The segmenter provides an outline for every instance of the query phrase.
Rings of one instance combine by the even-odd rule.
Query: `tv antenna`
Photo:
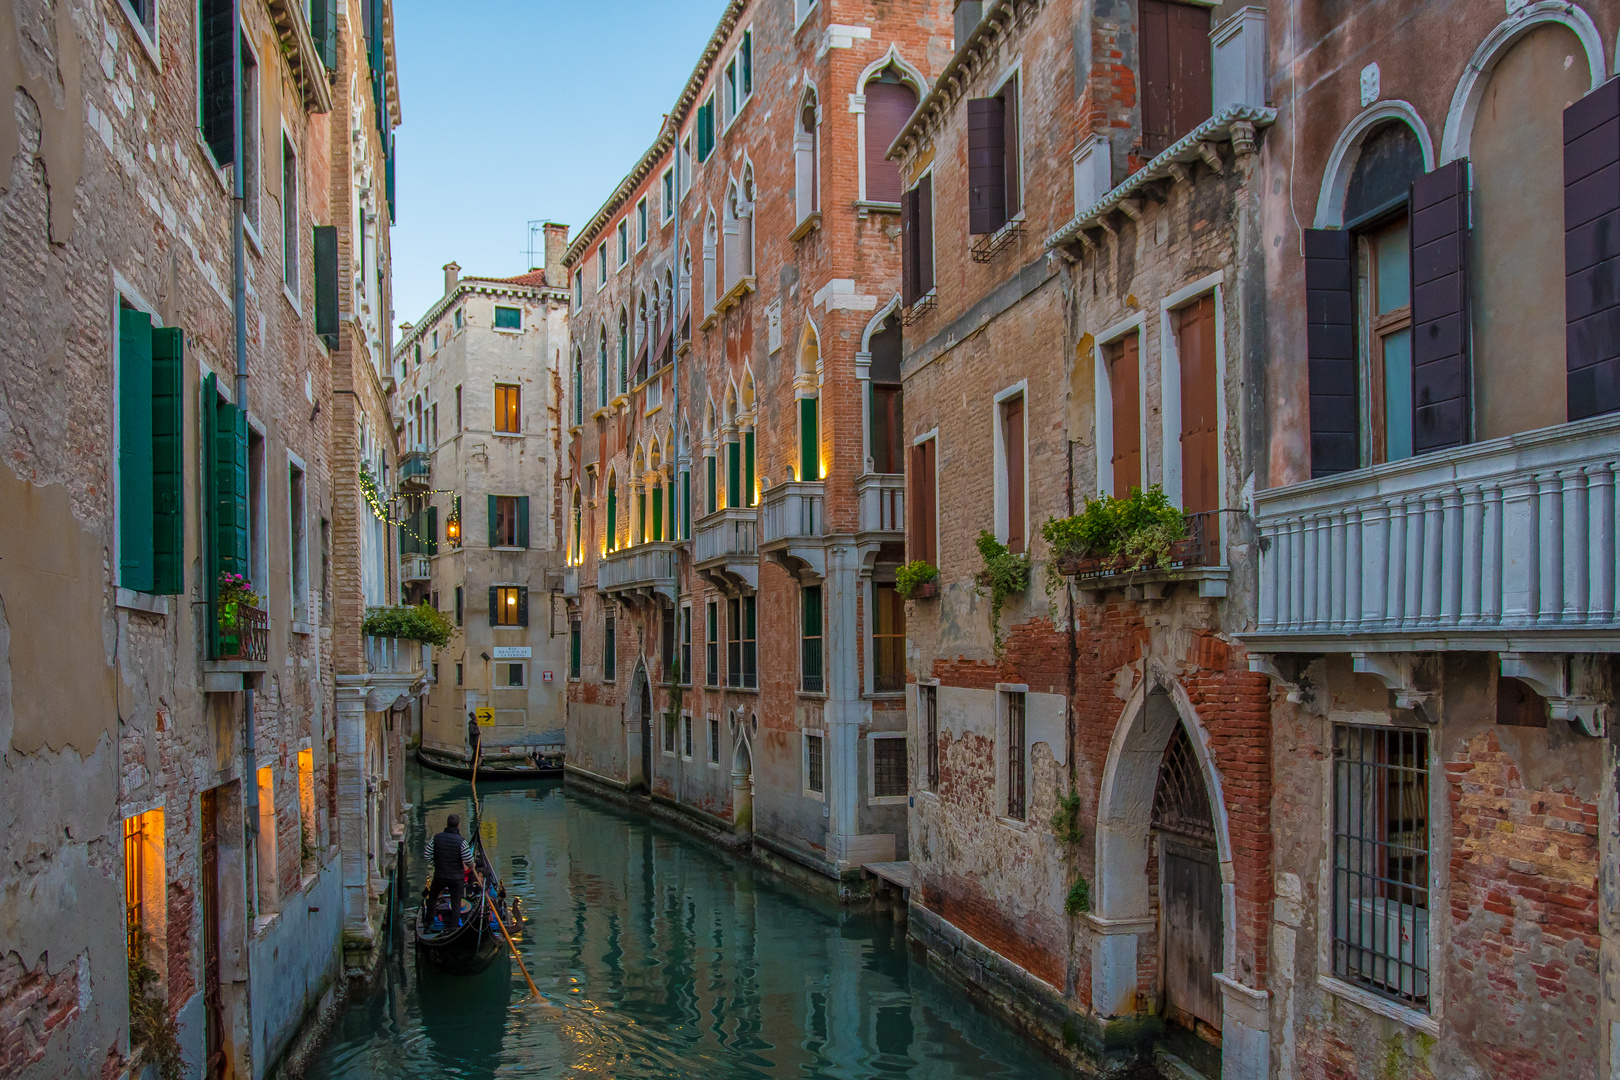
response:
[[[526,252],[527,258],[526,269],[540,268],[543,264],[545,246],[543,238],[545,219],[536,219],[527,221],[527,245]],[[535,241],[537,233],[543,237],[539,250],[542,261],[537,262]]]

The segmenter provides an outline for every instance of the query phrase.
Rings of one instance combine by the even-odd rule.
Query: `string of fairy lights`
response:
[[[396,494],[390,495],[386,503],[382,499],[376,480],[366,463],[362,462],[360,468],[361,491],[375,518],[387,525],[394,525],[424,548],[429,544],[437,541],[436,537],[423,537],[403,518],[395,518],[390,511],[390,506],[403,496]],[[455,497],[458,493],[451,489],[428,489],[423,495],[443,494]],[[455,534],[459,539],[459,517],[451,516],[447,521],[447,529],[452,522],[456,525]]]

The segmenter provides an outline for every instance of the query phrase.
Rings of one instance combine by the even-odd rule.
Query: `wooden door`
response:
[[[1111,396],[1113,489],[1112,494],[1118,498],[1128,497],[1133,487],[1142,487],[1139,360],[1139,334],[1133,332],[1125,337],[1104,347]]]
[[[1185,840],[1172,834],[1161,834],[1160,865],[1160,913],[1166,1019],[1206,1036],[1218,1036],[1223,1022],[1220,992],[1212,974],[1223,967],[1223,937],[1219,863],[1214,848]]]
[[[1180,372],[1182,506],[1188,514],[1218,510],[1220,501],[1219,479],[1218,384],[1216,360],[1215,302],[1212,295],[1206,295],[1177,311],[1177,341]]]
[[[205,1056],[207,1080],[221,1080],[228,1075],[228,1063],[225,1048],[223,1010],[221,991],[219,926],[218,821],[217,791],[209,789],[201,794],[201,821],[200,882],[203,916],[203,985],[205,1016]]]

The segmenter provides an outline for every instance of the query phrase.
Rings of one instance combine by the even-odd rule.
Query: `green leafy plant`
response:
[[[1042,534],[1057,560],[1124,556],[1133,570],[1168,561],[1174,544],[1185,536],[1185,520],[1182,510],[1174,506],[1164,493],[1161,485],[1155,484],[1146,489],[1134,488],[1126,499],[1119,499],[1104,495],[1086,501],[1080,513],[1064,519],[1049,519],[1042,528]]]
[[[362,632],[369,636],[415,640],[437,647],[446,646],[455,632],[455,625],[449,617],[424,602],[416,606],[396,606],[369,608],[362,625]]]
[[[1091,910],[1091,900],[1089,883],[1082,877],[1076,879],[1070,888],[1065,901],[1065,912],[1072,916],[1086,913]]]
[[[904,599],[911,600],[923,586],[936,580],[939,575],[938,569],[925,561],[916,560],[898,567],[895,573],[896,590]]]
[[[242,575],[228,572],[220,574],[217,584],[216,605],[216,616],[220,629],[228,633],[234,633],[238,626],[239,607],[244,606],[257,608],[262,602],[262,598],[253,592],[249,580]]]
[[[129,1000],[130,1040],[132,1047],[142,1047],[151,1062],[156,1063],[160,1080],[181,1080],[184,1075],[184,1060],[178,1040],[178,1027],[157,990],[159,975],[145,960],[145,932],[137,931],[138,937],[135,956],[129,970]]]
[[[1106,556],[1117,554],[1121,537],[1120,510],[1121,501],[1105,495],[1085,502],[1080,513],[1067,518],[1049,520],[1042,526],[1042,534],[1056,559]]]
[[[984,569],[978,577],[979,583],[991,589],[991,607],[990,618],[998,654],[1004,644],[999,622],[1006,600],[1027,590],[1030,582],[1031,560],[1026,553],[1014,554],[989,531],[981,531],[976,544],[984,563]]]
[[[1085,831],[1080,824],[1081,797],[1077,794],[1072,794],[1059,798],[1058,807],[1052,815],[1049,822],[1055,839],[1067,848],[1066,855],[1072,855],[1073,851],[1085,839]]]

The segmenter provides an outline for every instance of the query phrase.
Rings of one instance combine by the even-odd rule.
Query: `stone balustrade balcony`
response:
[[[793,571],[807,566],[819,576],[825,576],[826,521],[824,484],[819,481],[792,481],[777,485],[764,493],[761,508],[761,548]]]
[[[906,528],[905,499],[905,476],[901,474],[879,474],[869,473],[861,476],[858,481],[859,531],[863,535],[880,534],[893,534],[885,539],[902,539]]]
[[[754,590],[758,588],[759,524],[760,512],[758,507],[727,507],[698,519],[694,524],[693,548],[695,568],[718,587],[729,593]]]
[[[676,602],[678,562],[676,544],[670,540],[636,545],[605,554],[598,562],[597,577],[597,591],[633,602],[639,599],[650,600],[658,596],[672,604]]]
[[[405,583],[423,582],[431,580],[431,562],[428,556],[418,553],[412,553],[401,556],[401,581]]]
[[[431,488],[431,455],[423,450],[414,450],[401,455],[398,462],[398,482],[401,491],[426,492]]]

